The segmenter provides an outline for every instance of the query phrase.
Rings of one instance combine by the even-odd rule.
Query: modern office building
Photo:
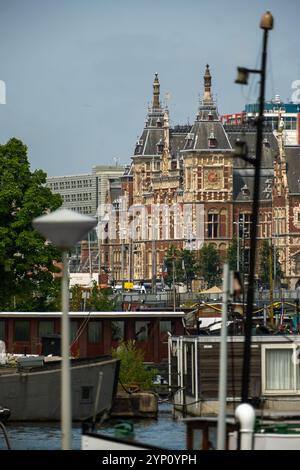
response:
[[[98,216],[98,207],[102,207],[104,206],[110,178],[119,178],[124,172],[124,166],[102,166],[101,165],[93,167],[92,172],[83,174],[62,176],[48,177],[45,185],[50,188],[53,193],[57,193],[61,195],[63,202],[63,207],[72,210],[88,215]]]
[[[280,96],[276,95],[274,100],[265,102],[264,111],[265,124],[276,133],[280,127],[283,134],[284,145],[291,146],[296,145],[300,145],[300,103],[292,103],[294,102],[285,103],[281,100]],[[253,121],[258,114],[259,108],[258,103],[254,103],[250,104],[247,104],[244,111],[239,113],[223,115],[222,118],[223,124],[228,125],[240,126],[240,125]]]

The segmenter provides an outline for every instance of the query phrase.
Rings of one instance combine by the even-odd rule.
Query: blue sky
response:
[[[50,176],[89,172],[95,164],[114,164],[116,156],[123,163],[129,163],[137,136],[141,132],[151,95],[154,72],[159,72],[162,100],[166,92],[170,93],[169,105],[171,124],[193,122],[197,109],[198,98],[202,91],[204,66],[209,62],[213,79],[213,90],[221,114],[241,111],[246,103],[255,101],[258,93],[256,80],[251,86],[243,87],[234,84],[237,66],[259,67],[262,33],[259,27],[260,16],[268,9],[274,14],[275,28],[270,34],[268,68],[267,99],[278,93],[285,100],[290,98],[292,81],[300,78],[299,30],[300,4],[298,0],[279,1],[275,0],[137,0],[0,0],[0,79],[6,83],[6,105],[0,104],[0,142],[5,143],[12,135],[21,139],[28,145],[32,168],[43,168]]]

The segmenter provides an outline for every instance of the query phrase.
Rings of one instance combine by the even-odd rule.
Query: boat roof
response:
[[[181,318],[185,316],[185,312],[181,311],[173,312],[175,311],[126,311],[118,312],[114,311],[106,312],[90,312],[69,312],[69,317],[74,319],[75,318],[109,318],[113,319],[132,318],[157,318],[166,317]],[[0,312],[0,319],[3,318],[58,318],[62,316],[62,312]]]

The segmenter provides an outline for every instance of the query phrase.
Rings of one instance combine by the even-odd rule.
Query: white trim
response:
[[[180,318],[185,316],[184,312],[163,311],[159,312],[143,311],[133,311],[117,312],[111,311],[113,312],[69,312],[69,317],[74,319],[75,318],[83,318],[87,317],[92,318],[141,318],[145,317],[150,318],[157,318],[166,317]],[[61,318],[62,315],[61,312],[0,312],[0,319],[12,318],[19,319],[30,318],[34,319],[47,318]]]
[[[289,349],[295,353],[296,352],[297,344],[293,343],[289,344],[272,344],[262,345],[261,350],[261,385],[262,395],[271,396],[275,396],[274,395],[278,396],[289,395],[300,395],[300,387],[297,391],[297,379],[296,368],[297,366],[296,361],[293,361],[294,389],[288,390],[274,390],[266,389],[266,350],[285,349]]]

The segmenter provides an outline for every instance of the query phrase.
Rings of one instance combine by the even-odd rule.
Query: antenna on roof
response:
[[[165,95],[164,106],[167,110],[168,108],[168,103],[171,98],[171,94],[170,92],[166,92]]]
[[[119,159],[120,161],[119,157],[113,157],[114,163],[115,161],[115,163],[116,168],[119,164]]]

